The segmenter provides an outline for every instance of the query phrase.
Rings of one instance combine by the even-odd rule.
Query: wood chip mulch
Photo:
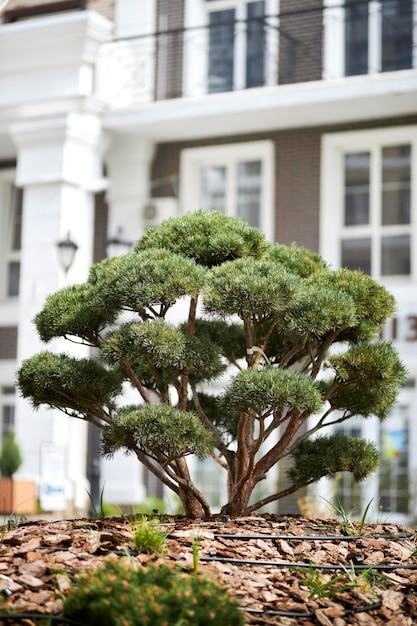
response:
[[[132,540],[134,521],[126,518],[86,519],[20,522],[15,528],[0,527],[0,626],[7,626],[14,623],[33,626],[41,622],[34,614],[60,616],[64,599],[74,584],[77,573],[100,565],[105,558],[125,558],[127,554],[140,564],[162,561],[193,570],[193,545],[199,540],[198,576],[208,576],[222,583],[237,596],[250,624],[290,626],[298,624],[305,626],[345,626],[350,624],[372,626],[410,626],[417,623],[417,551],[415,531],[390,523],[366,524],[357,535],[345,535],[340,521],[334,519],[314,520],[296,516],[265,515],[233,519],[221,516],[199,521],[186,520],[170,517],[160,519],[167,534],[167,552],[165,556],[134,554]],[[3,616],[11,611],[15,613],[13,621]]]

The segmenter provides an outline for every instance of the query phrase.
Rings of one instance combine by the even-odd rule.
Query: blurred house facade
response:
[[[58,0],[49,3],[36,0],[9,0],[0,14],[0,421],[2,435],[13,426],[25,459],[20,473],[39,481],[49,466],[64,478],[66,499],[81,509],[91,484],[105,484],[105,499],[125,504],[141,501],[147,493],[158,489],[132,458],[97,463],[97,440],[84,426],[43,408],[36,413],[14,392],[15,369],[23,359],[42,349],[31,322],[47,295],[65,284],[85,280],[89,266],[106,255],[106,242],[117,234],[132,240],[167,217],[202,208],[240,216],[262,229],[269,239],[288,244],[294,242],[320,252],[331,265],[363,269],[387,286],[398,300],[398,313],[383,333],[396,344],[411,375],[390,418],[382,425],[372,419],[352,424],[349,431],[377,442],[383,455],[380,472],[359,489],[344,475],[336,486],[348,510],[355,505],[361,507],[373,498],[374,514],[384,509],[391,520],[412,520],[416,513],[417,440],[417,245],[417,0]],[[79,245],[72,265],[66,273],[58,262],[57,243],[68,236]],[[316,496],[328,494],[334,487],[320,484]],[[290,513],[295,503],[281,502],[278,510]],[[58,340],[50,348],[61,350]]]

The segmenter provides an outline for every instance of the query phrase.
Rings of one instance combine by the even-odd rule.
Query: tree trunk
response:
[[[250,497],[255,486],[255,483],[250,479],[245,482],[242,485],[233,495],[231,499],[222,509],[222,513],[227,514],[233,517],[239,517],[247,515],[248,509],[248,505]]]
[[[204,507],[200,500],[188,489],[181,489],[181,486],[178,494],[180,498],[182,504],[184,508],[185,516],[190,519],[199,519],[210,516],[210,511],[208,507]]]

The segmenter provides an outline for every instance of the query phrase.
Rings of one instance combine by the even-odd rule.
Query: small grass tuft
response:
[[[136,522],[133,534],[133,544],[136,550],[140,553],[152,554],[153,553],[162,554],[166,552],[166,532],[162,530],[157,521],[150,520],[145,516],[141,516]]]
[[[355,525],[346,511],[341,502],[339,498],[337,498],[337,504],[332,503],[324,498],[322,498],[331,508],[334,513],[341,518],[342,530],[348,535],[359,535],[363,534],[363,532],[370,506],[371,506],[373,499],[370,500],[366,506],[358,525]]]

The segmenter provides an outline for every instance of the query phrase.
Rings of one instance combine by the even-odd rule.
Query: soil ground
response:
[[[249,624],[291,626],[346,626],[350,624],[372,626],[410,626],[417,623],[417,551],[415,531],[388,523],[356,525],[356,534],[348,534],[338,519],[314,520],[299,516],[282,516],[267,514],[234,519],[220,516],[204,520],[192,521],[175,517],[156,518],[167,534],[165,556],[138,554],[133,551],[132,537],[135,521],[127,518],[83,519],[51,521],[44,520],[21,522],[15,527],[0,527],[0,588],[3,598],[0,610],[0,625],[23,624],[30,626],[40,623],[37,614],[60,616],[64,599],[76,581],[77,573],[99,566],[105,558],[126,558],[126,554],[140,564],[162,561],[193,570],[193,544],[199,538],[198,575],[218,580],[238,597]],[[11,610],[16,614],[12,620],[4,618]]]

